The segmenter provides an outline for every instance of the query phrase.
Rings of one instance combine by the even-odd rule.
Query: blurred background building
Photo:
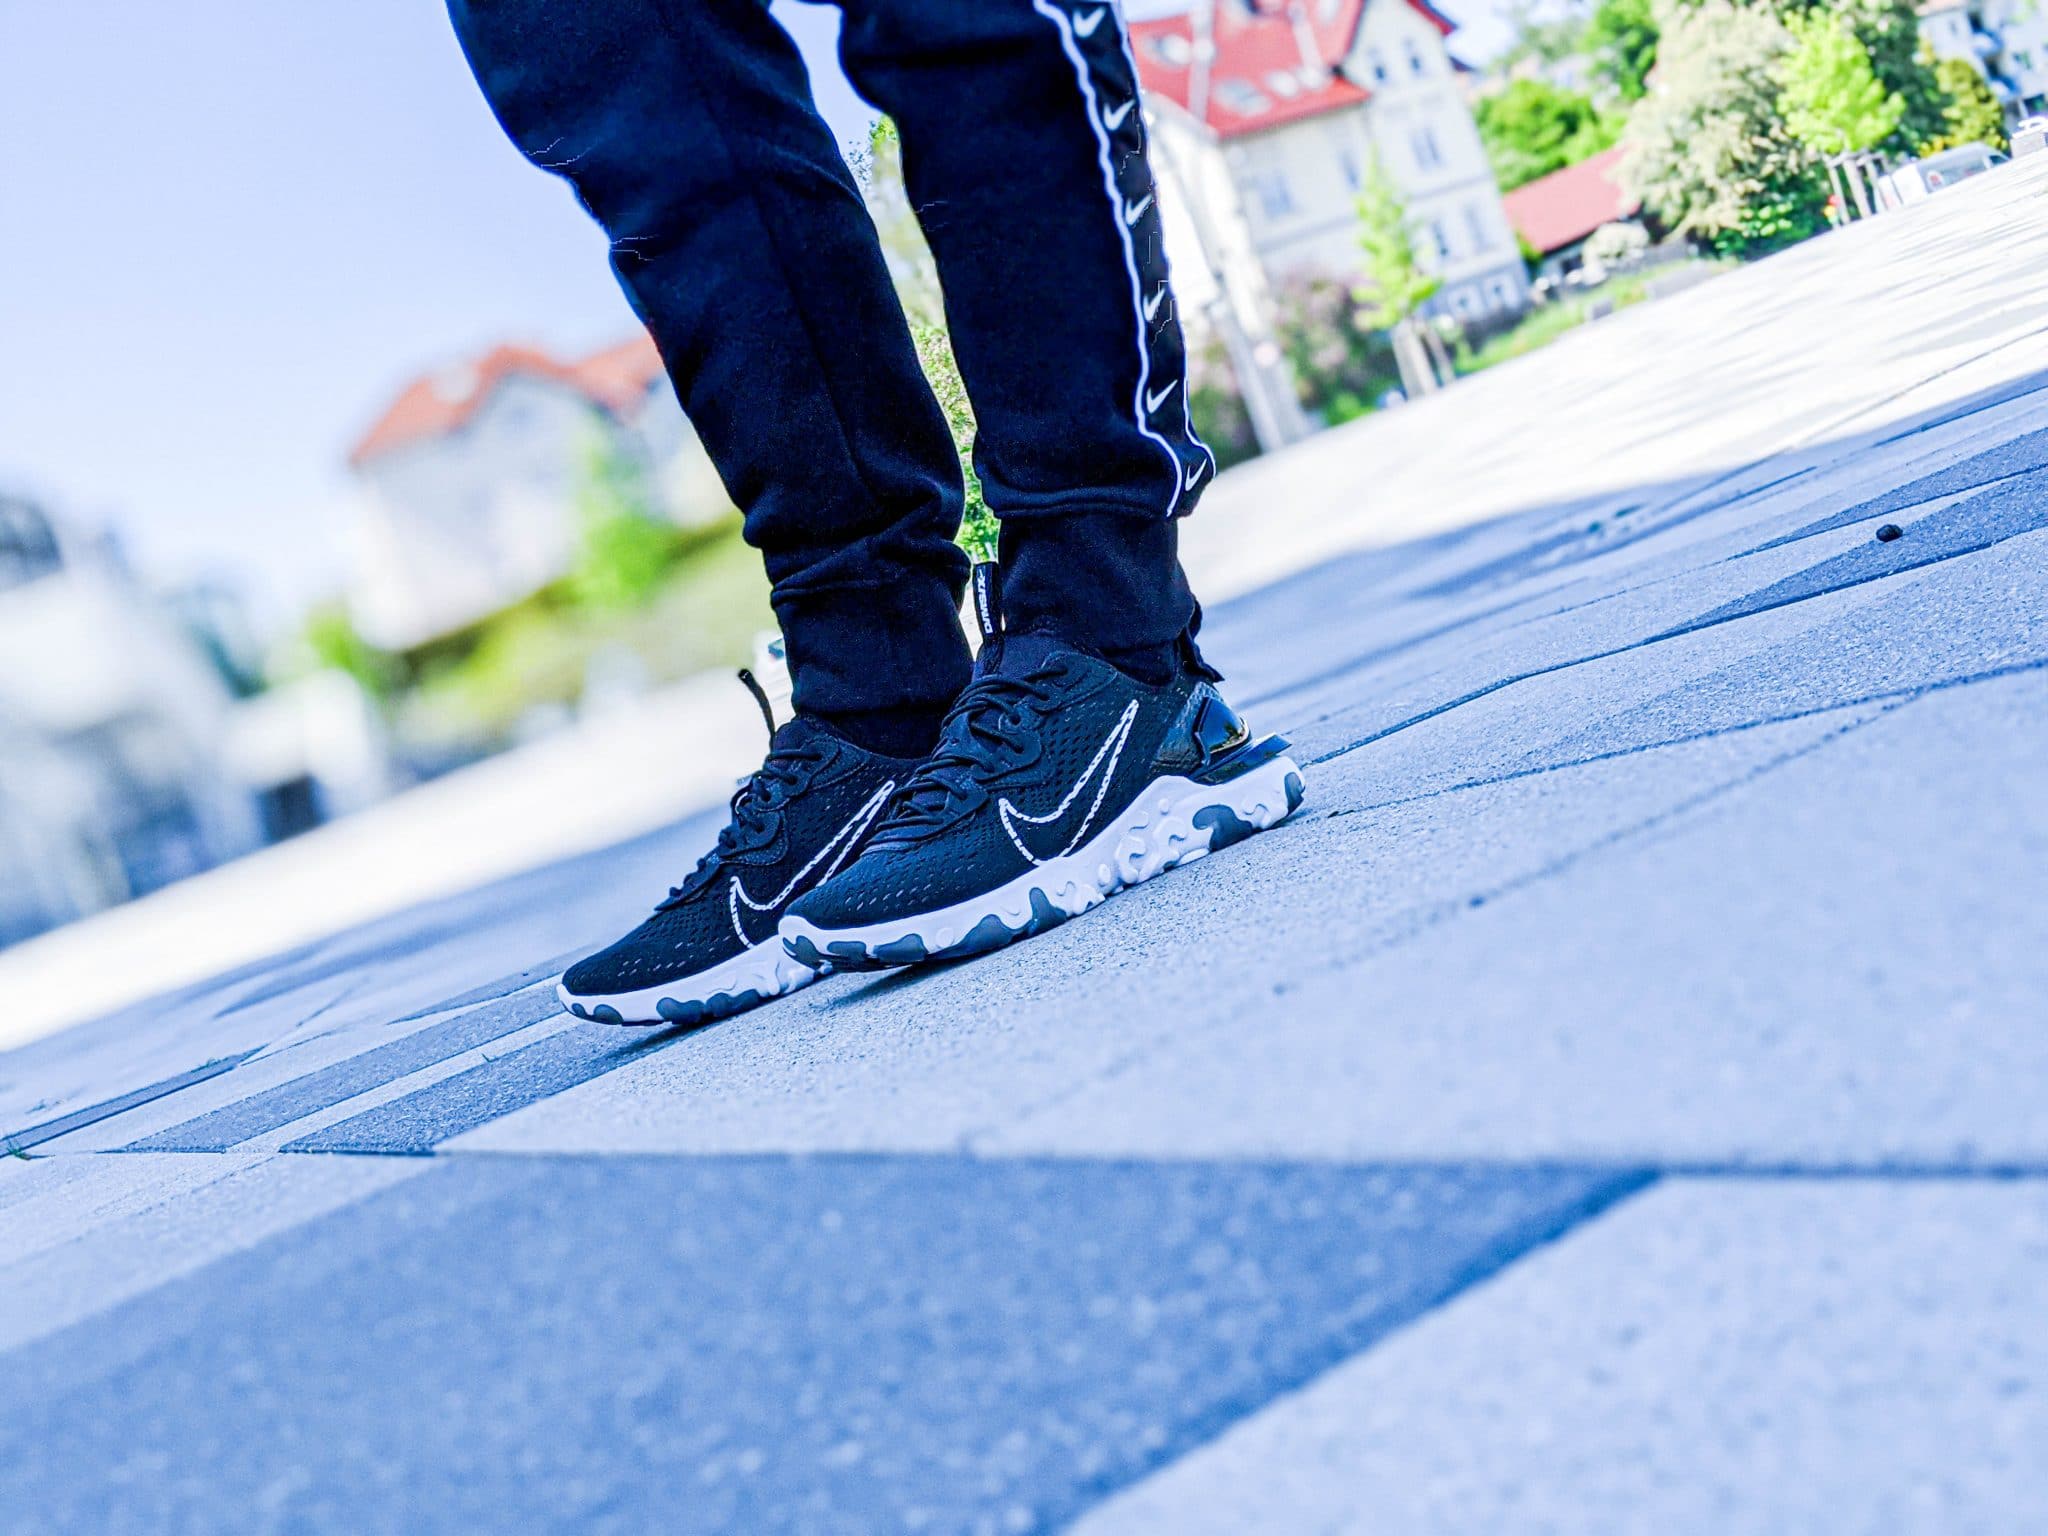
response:
[[[404,388],[352,451],[349,460],[363,490],[349,608],[362,638],[385,651],[404,652],[498,613],[569,573],[579,548],[579,501],[590,481],[592,460],[618,460],[649,489],[655,510],[682,527],[702,526],[730,512],[731,501],[665,378],[653,341],[644,335],[579,360],[565,362],[536,347],[508,345],[417,379]]]
[[[198,587],[166,597],[137,580],[112,540],[68,535],[40,505],[20,496],[0,496],[0,945],[143,894],[284,837],[387,792],[390,785],[376,721],[352,683],[329,674],[268,692],[239,605],[225,589]]]
[[[2048,18],[2032,0],[1927,0],[1918,7],[1920,31],[1938,57],[1967,60],[1981,73],[2006,110],[2009,123],[2048,111]]]
[[[1318,273],[1365,277],[1355,208],[1374,164],[1395,186],[1421,239],[1422,256],[1444,283],[1431,305],[1463,319],[1519,310],[1527,304],[1527,281],[1496,181],[1445,41],[1455,24],[1423,0],[1322,0],[1314,5],[1262,13],[1227,3],[1132,26],[1132,43],[1176,199],[1193,211],[1205,239],[1175,266],[1214,270],[1228,294],[1255,295],[1293,274]]]
[[[1284,327],[1282,290],[1306,282],[1371,283],[1360,238],[1358,204],[1370,178],[1380,176],[1406,211],[1422,264],[1442,282],[1421,313],[1503,324],[1529,305],[1527,273],[1455,61],[1445,46],[1455,24],[1425,0],[1331,0],[1261,11],[1227,0],[1207,0],[1180,13],[1133,23],[1130,40],[1152,123],[1167,245],[1185,318],[1195,334],[1214,334],[1225,347],[1260,443],[1272,448],[1313,430],[1274,337]]]

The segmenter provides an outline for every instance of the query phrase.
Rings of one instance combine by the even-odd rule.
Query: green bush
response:
[[[973,409],[952,351],[948,331],[940,324],[914,325],[913,335],[922,369],[946,419],[958,456],[964,489],[963,517],[956,541],[978,562],[997,558],[998,521],[987,506],[973,460],[977,428]]]
[[[1478,102],[1474,117],[1502,190],[1508,191],[1604,151],[1616,141],[1621,119],[1601,111],[1587,94],[1561,88],[1540,79],[1522,78]]]
[[[405,682],[405,668],[402,660],[373,646],[359,634],[344,604],[337,601],[314,607],[304,621],[301,636],[304,651],[316,666],[342,671],[354,679],[367,695],[379,700],[389,699]]]
[[[586,447],[583,480],[574,502],[580,546],[564,586],[573,604],[598,613],[627,611],[644,605],[661,584],[682,551],[683,532],[652,509],[642,466],[618,447],[607,435],[597,434]]]
[[[1379,326],[1380,312],[1361,303],[1346,283],[1326,276],[1290,279],[1276,294],[1276,337],[1289,362],[1304,407],[1332,425],[1369,413],[1388,391],[1400,388],[1399,372],[1388,337]]]

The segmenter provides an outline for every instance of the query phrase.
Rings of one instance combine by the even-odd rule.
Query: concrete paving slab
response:
[[[1306,452],[1252,464],[1187,527],[1186,554],[1212,594],[1251,589],[1332,552],[1426,535],[1545,499],[1575,500],[1740,464],[1867,428],[1877,419],[1930,410],[2037,372],[2048,362],[2048,312],[2012,281],[2038,228],[2039,190],[2048,167],[2020,165],[1944,208],[1928,204],[1809,243],[1661,302],[1622,312],[1445,393],[1323,436]],[[1530,390],[1541,389],[1552,410],[1529,412]]]
[[[496,1063],[508,1109],[521,1091],[532,1106],[447,1143],[450,1148],[589,1152],[946,1149],[1019,1120],[1172,1040],[1229,1036],[1237,1071],[1300,1002],[1304,989],[1442,924],[1462,924],[1472,905],[1569,863],[1590,848],[1634,835],[1692,797],[1713,794],[1864,719],[1853,714],[1705,740],[1636,760],[1600,763],[1360,815],[1317,815],[1130,893],[1028,945],[969,964],[884,978],[830,980],[769,1008],[691,1034],[655,1033],[637,1060],[592,1062],[611,1069],[568,1091],[514,1090],[515,1060]],[[424,1095],[399,1133],[415,1139],[468,1118],[468,1101],[439,1108]],[[1217,1106],[1189,1100],[1190,1117]],[[1352,991],[1338,1018],[1356,1016]]]
[[[240,1097],[218,1109],[130,1143],[125,1151],[222,1151],[474,1049],[484,1046],[562,1013],[550,983],[467,1010],[383,1044],[355,1052],[330,1065],[293,1077],[271,1089]]]
[[[2048,674],[2037,672],[1931,696],[1779,762],[1659,825],[1496,893],[1401,945],[1341,958],[1294,980],[1249,1029],[1197,1015],[1066,1100],[985,1136],[982,1147],[1108,1155],[1563,1158],[1689,1164],[2048,1167],[2048,1039],[2037,1026],[2048,977],[2039,913],[2048,905],[2048,805],[2030,787],[2048,781]],[[1424,802],[1458,828],[1462,793]],[[1954,788],[1965,771],[1973,792],[1966,807]]]
[[[1640,1176],[1548,1170],[979,1163],[966,1159],[629,1160],[456,1159],[435,1161],[276,1158],[296,1178],[407,1166],[432,1172],[209,1266],[160,1292],[6,1358],[11,1412],[0,1426],[0,1510],[38,1532],[476,1531],[1023,1532],[1056,1528],[1092,1501],[1631,1191]]]
[[[406,1180],[425,1166],[400,1160],[280,1159],[273,1156],[142,1155],[53,1158],[52,1162],[89,1168],[81,1177],[51,1179],[45,1194],[8,1212],[9,1238],[0,1253],[0,1355],[84,1322],[133,1298],[146,1297],[215,1262]],[[100,1469],[28,1442],[9,1453],[43,1461],[57,1472],[92,1487]],[[15,1374],[12,1354],[1,1371],[13,1410],[24,1409],[28,1378]],[[21,1519],[20,1507],[0,1497],[0,1524]],[[5,1481],[8,1456],[0,1456],[0,1483]]]
[[[10,1206],[8,1228],[0,1249],[0,1264],[10,1266],[169,1200],[175,1200],[251,1166],[257,1159],[247,1158],[198,1160],[151,1158],[134,1161],[53,1155],[18,1161],[20,1176],[9,1181],[21,1194]]]
[[[226,1075],[247,1060],[252,1053],[216,1059],[158,1081],[0,1135],[0,1150],[14,1157],[75,1135],[88,1134],[96,1127]]]
[[[421,1155],[458,1136],[630,1064],[680,1038],[674,1029],[630,1030],[577,1022],[436,1082],[284,1143],[286,1152]]]
[[[2048,1188],[2023,1182],[1666,1182],[1271,1406],[1078,1522],[1075,1536],[1231,1536],[1282,1529],[1294,1536],[1710,1532],[1725,1536],[1823,1530],[1847,1536],[1987,1536],[2048,1527],[2048,1340],[2038,1300],[2048,1289]]]
[[[239,1077],[189,1091],[65,1142],[66,1148],[113,1147],[171,1126],[297,1073],[283,1057],[299,1051],[323,1066],[347,1052],[390,1040],[393,1027],[475,998],[501,995],[571,950],[581,954],[637,919],[712,834],[702,814],[619,850],[610,859],[580,859],[538,870],[490,888],[401,913],[156,1003],[139,1006],[0,1054],[0,1133],[13,1131],[192,1070],[208,1061],[256,1052]]]
[[[1789,600],[1767,606],[1744,597],[1632,634],[1646,606],[1652,614],[1685,584],[1622,596],[1472,647],[1481,656],[1447,661],[1427,652],[1410,660],[1408,677],[1348,684],[1352,699],[1302,724],[1293,734],[1317,757],[1348,753],[1497,695],[1523,710],[1522,733],[1598,733],[1593,719],[1667,689],[1692,688],[1699,677],[1747,653],[1772,652],[1768,665],[1739,667],[1729,674],[1763,690],[1738,710],[1723,707],[1718,718],[1758,720],[1870,699],[2041,658],[2045,651],[2040,590],[2048,580],[2048,536],[2030,532],[1866,582],[1838,530],[1782,578],[1751,568],[1767,588],[1783,580]],[[1797,568],[1815,559],[1823,568],[1843,559],[1836,584],[1821,586]],[[1759,559],[1775,561],[1804,547],[1789,545]]]

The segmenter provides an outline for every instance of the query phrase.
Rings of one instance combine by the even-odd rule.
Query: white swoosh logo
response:
[[[1210,462],[1205,458],[1188,470],[1184,479],[1184,489],[1192,489],[1208,470]]]
[[[1147,393],[1146,398],[1146,415],[1154,414],[1159,408],[1174,392],[1179,386],[1179,381],[1175,380],[1156,393]]]
[[[1145,302],[1144,309],[1145,318],[1149,321],[1153,320],[1159,308],[1167,296],[1169,290],[1167,284],[1162,284],[1155,292],[1153,296]]]
[[[1106,131],[1114,134],[1129,116],[1135,105],[1135,100],[1127,100],[1115,109],[1103,114],[1102,123]]]
[[[1147,194],[1143,199],[1127,208],[1124,215],[1127,225],[1134,226],[1141,219],[1154,201],[1154,194]]]
[[[1122,751],[1127,742],[1140,705],[1132,699],[1078,779],[1054,809],[1042,815],[1028,815],[1018,810],[1006,796],[999,801],[998,812],[1004,829],[1022,856],[1035,867],[1071,853],[1083,842],[1099,811]],[[1065,846],[1058,853],[1042,858],[1033,852],[1018,834],[1017,825],[1043,826],[1060,820],[1100,769],[1102,775],[1087,813]]]
[[[878,816],[896,789],[895,781],[888,781],[876,790],[860,808],[774,896],[765,901],[757,901],[746,891],[737,874],[730,878],[728,907],[733,927],[743,945],[752,947],[756,941],[745,931],[740,914],[741,905],[756,912],[769,912],[787,901],[815,867],[831,855],[831,863],[816,879],[820,884],[836,872],[869,824]]]
[[[1075,15],[1072,24],[1075,34],[1082,39],[1090,38],[1098,28],[1107,11],[1107,7],[1101,7],[1086,15]]]

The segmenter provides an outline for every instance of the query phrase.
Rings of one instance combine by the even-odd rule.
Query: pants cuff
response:
[[[969,680],[971,663],[956,600],[942,580],[907,576],[889,585],[775,596],[774,604],[783,633],[792,677],[792,702],[797,711],[829,718],[890,714],[941,715]]]
[[[1090,513],[1030,518],[1014,517],[1004,523],[1000,534],[1005,624],[1015,631],[1045,630],[1102,654],[1142,653],[1174,645],[1190,628],[1197,609],[1177,557],[1178,521],[1153,515]]]

